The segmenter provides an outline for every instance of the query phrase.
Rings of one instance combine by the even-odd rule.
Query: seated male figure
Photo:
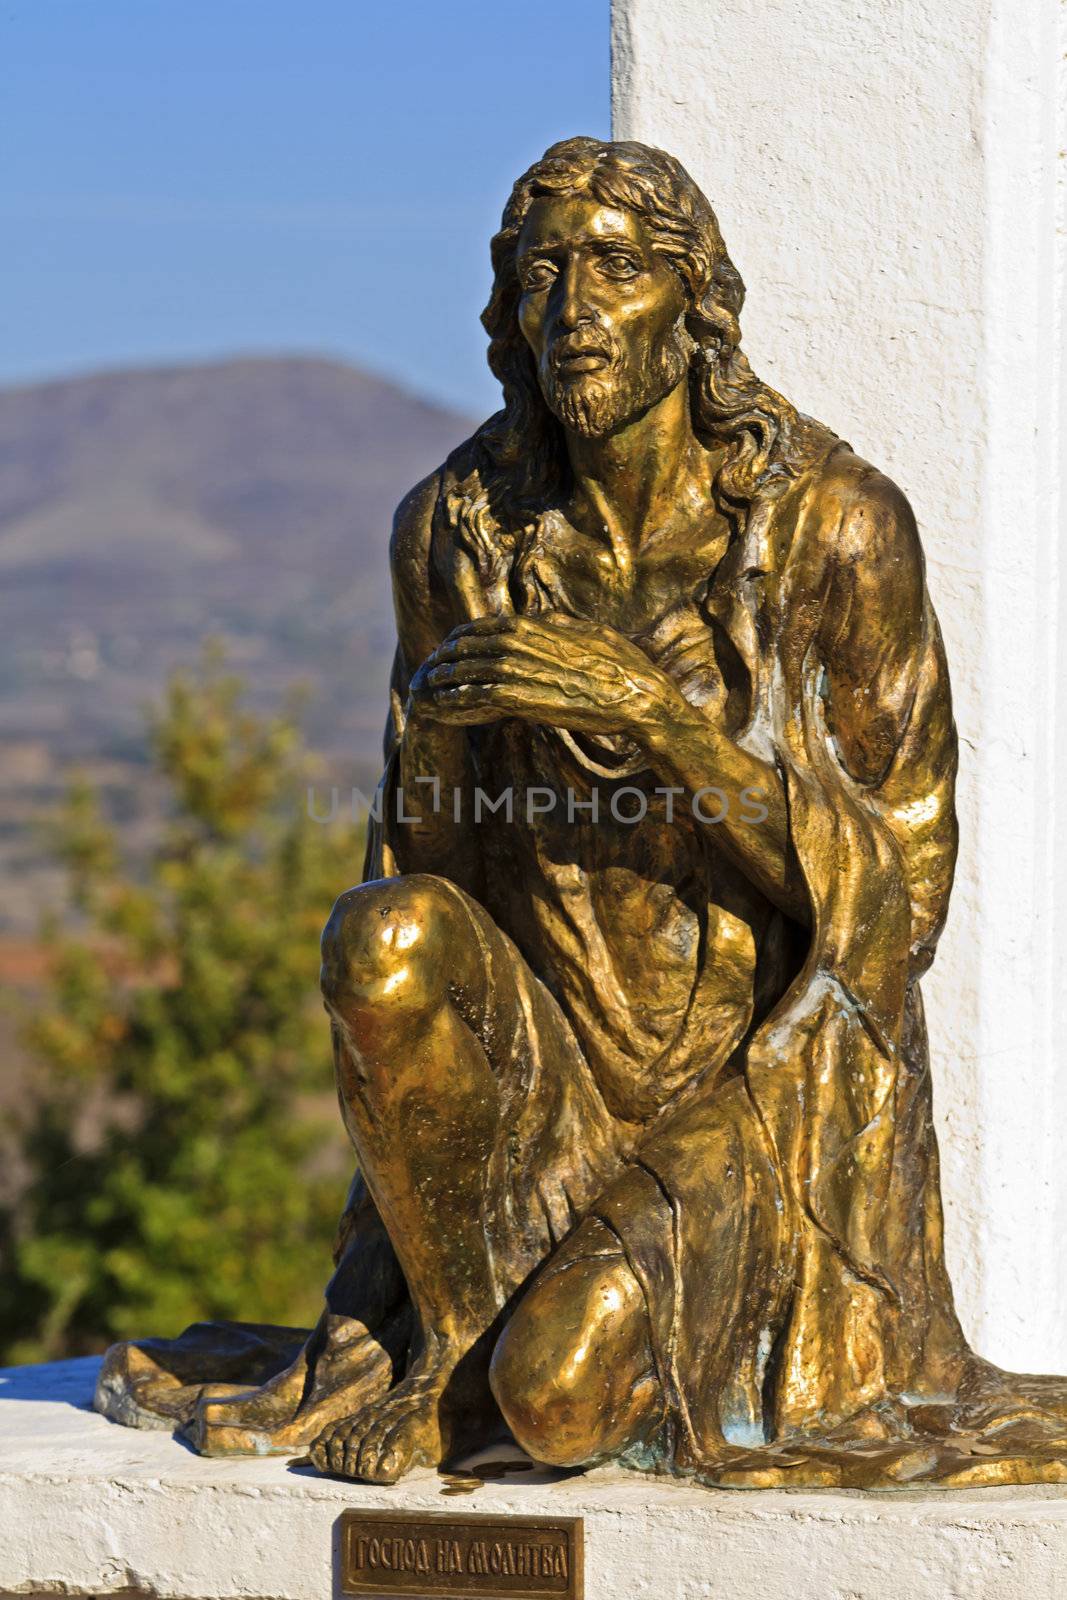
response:
[[[1056,1476],[1066,1443],[1051,1380],[1008,1380],[967,1351],[943,1265],[935,1142],[918,981],[943,926],[955,855],[955,739],[942,649],[913,518],[901,492],[828,432],[754,377],[739,346],[742,287],[707,201],[676,160],[641,145],[577,139],[555,146],[518,181],[493,244],[495,283],[484,320],[505,406],[399,507],[391,555],[399,635],[379,820],[364,882],[338,899],[323,939],[323,991],[332,1023],[340,1101],[362,1174],[348,1216],[325,1316],[289,1364],[280,1355],[250,1390],[232,1364],[221,1387],[171,1365],[193,1438],[206,1451],[297,1449],[325,1471],[386,1483],[506,1429],[536,1459],[565,1466],[617,1459],[639,1467],[700,1473],[711,1482],[973,1481],[975,1440],[1009,1416],[1032,1413],[1041,1381],[1048,1422],[999,1456],[979,1451],[982,1480]],[[118,1415],[142,1362],[141,1408],[151,1410],[159,1351],[116,1357],[102,1386],[104,1405]]]

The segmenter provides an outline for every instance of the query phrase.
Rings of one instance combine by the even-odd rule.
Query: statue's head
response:
[[[740,346],[739,316],[745,292],[708,201],[677,160],[642,144],[575,138],[555,145],[516,182],[491,248],[495,282],[482,321],[490,337],[489,364],[502,384],[504,405],[456,455],[445,507],[460,546],[473,555],[482,573],[521,568],[542,511],[563,491],[570,470],[564,430],[597,438],[615,431],[687,377],[692,425],[699,440],[722,451],[714,482],[715,499],[730,516],[743,515],[761,486],[796,475],[812,448],[794,406],[754,376]]]
[[[698,384],[702,369],[726,365],[741,341],[738,319],[745,288],[727,253],[711,206],[678,161],[664,152],[635,143],[609,143],[578,137],[555,145],[517,181],[493,244],[494,288],[483,321],[491,338],[489,362],[504,386],[505,398],[527,409],[537,389],[553,415],[567,428],[595,437],[610,433],[663,397],[691,370]]]

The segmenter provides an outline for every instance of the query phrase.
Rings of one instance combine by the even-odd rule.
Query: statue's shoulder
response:
[[[454,622],[439,579],[440,551],[435,549],[435,540],[449,541],[447,501],[470,471],[477,447],[477,435],[454,450],[443,465],[419,481],[403,498],[395,511],[389,549],[394,605],[402,653],[411,667],[424,659],[445,636]]]
[[[425,566],[431,538],[434,515],[442,484],[443,468],[438,468],[415,485],[401,500],[394,514],[390,548],[390,559],[394,570],[420,566]]]
[[[904,653],[917,648],[925,633],[928,605],[924,558],[914,515],[904,492],[884,473],[844,445],[834,449],[795,484],[797,513],[785,565],[798,606],[796,616],[817,616],[829,663],[835,662],[848,675],[866,672],[871,641],[884,638],[890,629],[898,649]]]
[[[797,507],[807,531],[822,545],[827,556],[839,562],[869,566],[922,567],[922,552],[914,513],[905,493],[889,476],[854,452],[847,444],[839,443],[806,471],[798,485]]]
[[[452,451],[443,464],[417,483],[401,500],[394,515],[390,549],[390,560],[394,572],[426,572],[439,509],[445,496],[472,473],[480,458],[479,438],[482,428]]]

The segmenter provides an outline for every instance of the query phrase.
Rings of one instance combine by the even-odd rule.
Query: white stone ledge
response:
[[[346,1508],[579,1516],[585,1519],[587,1600],[922,1600],[1061,1600],[1067,1592],[1067,1492],[1042,1488],[861,1494],[836,1491],[710,1491],[610,1470],[568,1477],[523,1473],[459,1497],[443,1497],[437,1476],[421,1471],[392,1489],[330,1482],[276,1459],[217,1461],[200,1459],[168,1436],[115,1427],[89,1410],[97,1362],[84,1360],[0,1371],[0,1596],[153,1596],[168,1600],[321,1600],[337,1594],[332,1555],[338,1518]]]

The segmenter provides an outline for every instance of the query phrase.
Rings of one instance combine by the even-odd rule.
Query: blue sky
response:
[[[554,139],[579,132],[606,135],[609,122],[608,0],[403,0],[59,0],[0,0],[0,382],[8,384],[98,367],[267,351],[315,351],[357,360],[422,392],[482,413],[497,403],[477,318],[488,289],[488,242],[513,178]]]

